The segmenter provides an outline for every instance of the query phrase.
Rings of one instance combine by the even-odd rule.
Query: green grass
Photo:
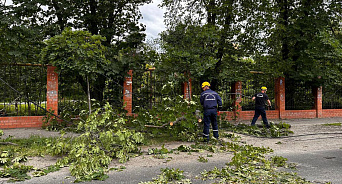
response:
[[[340,123],[326,123],[328,124],[323,124],[323,126],[341,126],[342,124]]]
[[[18,145],[1,145],[0,148],[0,152],[7,151],[11,151],[19,153],[25,153],[26,156],[40,156],[47,155],[48,153],[48,149],[46,148],[47,144],[47,140],[54,141],[58,138],[52,137],[46,138],[38,136],[32,136],[26,139],[13,139],[10,137],[5,139],[1,139],[0,142],[10,142]]]
[[[0,103],[0,110],[5,110],[6,114],[6,115],[13,116],[22,116],[29,115],[28,110],[29,105],[27,104],[18,104],[17,107],[17,111],[15,105],[5,105]],[[32,115],[45,115],[46,113],[44,110],[31,103],[30,102],[31,114]],[[46,107],[45,105],[47,104],[41,104],[40,106],[45,108]]]

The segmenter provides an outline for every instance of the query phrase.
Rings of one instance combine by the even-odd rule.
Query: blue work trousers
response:
[[[256,107],[255,110],[255,112],[251,125],[254,126],[256,122],[260,115],[262,116],[262,119],[264,123],[268,128],[268,125],[269,127],[268,122],[266,115],[265,108],[263,107]]]
[[[204,111],[204,116],[203,120],[204,124],[203,135],[206,140],[209,141],[209,134],[210,123],[212,126],[214,138],[215,136],[216,140],[219,136],[218,132],[217,117],[217,110],[215,109],[208,109]]]

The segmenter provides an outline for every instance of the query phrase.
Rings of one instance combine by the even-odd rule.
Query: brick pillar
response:
[[[184,99],[188,99],[189,101],[191,100],[192,92],[192,83],[190,78],[188,82],[184,82],[183,85],[183,97]]]
[[[240,103],[241,103],[241,95],[239,94],[242,94],[242,82],[240,81],[233,83],[231,87],[231,93],[234,93],[231,96],[232,100],[234,100],[233,105],[232,103],[234,110],[233,108],[234,114],[235,119],[237,119],[239,118],[239,115],[242,110]]]
[[[285,115],[285,79],[284,77],[280,77],[275,80],[275,88],[276,104],[276,110],[279,110],[279,118],[282,119],[286,118]]]
[[[132,83],[133,71],[131,70],[129,70],[128,75],[130,76],[126,77],[125,76],[125,80],[123,86],[123,102],[124,108],[127,112],[128,115],[132,115],[132,94],[133,90]]]
[[[58,75],[55,70],[56,70],[56,67],[54,66],[47,66],[47,107],[46,105],[47,110],[52,111],[53,111],[55,115],[58,115]]]
[[[322,118],[322,112],[323,114],[322,107],[322,86],[314,88],[315,102],[316,117],[318,118]]]

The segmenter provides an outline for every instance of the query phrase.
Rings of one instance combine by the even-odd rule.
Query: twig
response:
[[[17,146],[19,145],[14,143],[8,142],[0,142],[0,145],[12,145]]]
[[[156,128],[162,128],[168,125],[172,125],[171,126],[176,124],[177,123],[182,122],[180,121],[185,120],[187,119],[183,116],[178,118],[173,122],[164,123],[164,124],[160,126],[152,125],[145,125],[145,127]]]

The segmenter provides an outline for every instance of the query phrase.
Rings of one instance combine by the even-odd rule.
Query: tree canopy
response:
[[[115,78],[115,80],[120,80],[131,66],[137,66],[129,62],[136,62],[136,60],[120,60],[120,53],[125,53],[128,51],[133,54],[139,50],[145,38],[145,26],[137,21],[142,17],[138,7],[152,0],[130,0],[108,1],[99,1],[91,0],[83,1],[29,0],[13,0],[13,4],[1,3],[1,9],[4,14],[1,14],[0,30],[2,43],[1,50],[2,62],[29,63],[34,63],[38,61],[44,61],[45,64],[53,64],[59,67],[59,69],[68,69],[72,70],[79,69],[76,73],[82,75],[91,71],[97,73],[104,74],[96,76],[96,83],[93,83],[93,87],[92,98],[103,101],[103,90],[108,77]],[[80,35],[80,30],[89,32],[84,36],[92,39],[97,34],[104,38],[98,39],[102,47],[106,47],[101,54],[97,56],[95,50],[90,63],[90,58],[86,59],[84,58],[90,54],[90,51],[78,53],[72,57],[68,56],[73,49],[80,48],[87,45],[82,43],[70,37],[66,37],[65,33],[74,34],[70,31],[62,32],[66,29],[70,29],[75,31]],[[51,55],[41,60],[39,57],[47,54],[48,49],[53,49],[56,57]],[[58,35],[62,35],[63,39],[70,39],[66,40],[62,43]],[[71,43],[81,45],[66,48]],[[47,41],[50,45],[45,47],[44,40],[52,39]],[[103,67],[103,60],[106,60],[106,67]],[[42,54],[39,54],[43,48]],[[59,58],[56,56],[64,56]]]
[[[341,2],[334,0],[325,1],[319,0],[278,0],[274,1],[266,0],[235,0],[231,1],[223,0],[206,0],[202,1],[192,0],[182,1],[176,0],[172,1],[164,0],[161,5],[167,9],[165,16],[168,29],[162,36],[167,51],[172,47],[176,49],[170,39],[179,26],[190,28],[192,26],[199,27],[197,33],[190,36],[196,37],[200,30],[209,33],[204,27],[212,26],[210,34],[217,35],[208,46],[212,47],[210,54],[202,53],[201,59],[191,61],[193,67],[197,61],[203,64],[210,64],[203,59],[214,54],[214,67],[202,67],[205,71],[202,76],[214,80],[225,76],[235,81],[250,77],[247,73],[251,70],[257,70],[275,76],[284,76],[291,79],[304,81],[319,85],[337,75],[341,75],[341,69],[338,63],[341,63],[341,56],[338,48],[341,48],[339,35],[338,33],[341,28]],[[198,48],[202,49],[204,45],[196,44],[198,46],[186,47],[181,52],[192,52]],[[185,28],[183,33],[191,35]],[[333,71],[332,73],[326,71]]]
[[[64,30],[69,29],[76,31],[87,31],[89,38],[97,37],[104,48],[100,55],[96,55],[85,69],[83,61],[75,61],[70,63],[80,64],[76,67],[104,75],[97,75],[92,96],[99,100],[103,100],[103,90],[108,76],[122,79],[128,69],[143,68],[147,62],[152,64],[169,76],[183,76],[179,80],[186,80],[190,77],[199,81],[210,80],[213,87],[220,85],[220,80],[241,81],[251,78],[249,71],[255,70],[274,77],[283,76],[294,81],[300,81],[314,85],[320,85],[324,82],[340,84],[341,66],[341,18],[342,13],[341,2],[337,0],[203,0],[163,0],[160,6],[166,8],[165,19],[167,30],[160,34],[162,52],[146,50],[143,42],[145,38],[145,26],[137,21],[142,17],[138,7],[152,0],[136,0],[102,1],[88,0],[84,1],[28,0],[14,0],[12,5],[1,3],[0,28],[1,51],[2,62],[37,62],[48,48],[45,44],[55,42],[59,35],[65,34]],[[72,66],[65,65],[68,57],[63,59],[57,58],[45,60],[60,67]],[[71,49],[57,50],[64,58]],[[72,59],[83,60],[86,53],[81,53],[82,57],[73,57]]]

